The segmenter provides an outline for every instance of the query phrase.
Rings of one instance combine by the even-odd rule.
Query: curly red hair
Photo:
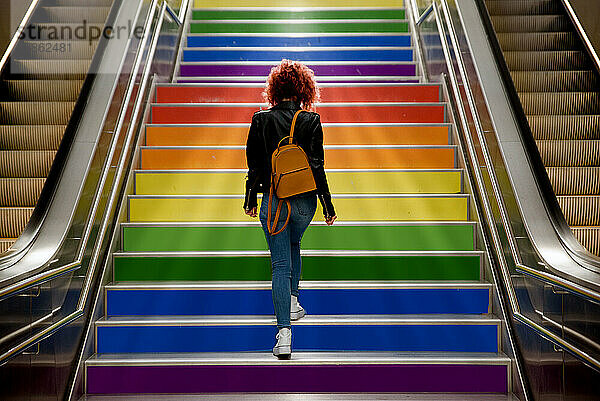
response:
[[[299,103],[306,109],[312,108],[319,99],[319,91],[314,76],[314,72],[305,65],[299,62],[283,59],[280,64],[272,68],[266,83],[266,88],[263,94],[267,102],[271,105],[275,105],[279,103],[284,99],[291,99]]]

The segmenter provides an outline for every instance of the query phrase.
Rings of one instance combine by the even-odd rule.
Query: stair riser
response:
[[[268,7],[283,8],[298,7],[298,0],[212,0],[209,4],[204,0],[194,0],[193,7],[198,9],[209,8],[217,8],[221,9],[245,7]],[[359,7],[365,7],[365,0],[302,0],[301,4],[303,8],[322,7],[346,7],[350,8]],[[404,0],[368,0],[368,8],[394,8],[399,9],[404,6]]]
[[[450,132],[447,126],[358,126],[326,126],[323,127],[325,146],[332,145],[446,145],[450,143]],[[146,146],[245,146],[248,135],[249,124],[237,127],[209,127],[187,126],[147,126],[146,131]]]
[[[600,139],[600,116],[587,115],[571,116],[564,115],[562,116],[528,116],[528,120],[534,136],[536,140],[569,139],[577,140],[582,139]]]
[[[337,225],[331,227],[311,226],[305,233],[302,239],[302,248],[316,250],[422,250],[441,251],[474,250],[474,225],[437,225],[399,226],[347,226]],[[123,227],[123,251],[128,252],[161,251],[263,251],[268,249],[262,229],[258,227],[174,227]]]
[[[405,77],[362,77],[358,76],[353,78],[343,77],[315,77],[315,81],[319,84],[326,83],[336,83],[334,84],[347,83],[351,84],[358,83],[378,83],[382,84],[397,83],[420,83],[419,79],[412,79]],[[216,77],[210,78],[206,77],[194,78],[176,78],[176,82],[186,84],[195,83],[219,83],[223,84],[242,83],[255,83],[264,84],[266,77],[253,76],[243,77]]]
[[[362,280],[481,280],[481,264],[479,255],[467,255],[463,256],[449,255],[449,256],[306,256],[302,257],[302,280],[313,281]],[[269,257],[155,257],[148,258],[139,257],[114,257],[114,281],[271,281],[271,265]]]
[[[487,1],[486,5],[490,15],[538,15],[559,14],[564,11],[560,3],[552,0],[548,0],[546,1]]]
[[[320,102],[326,102],[441,102],[440,86],[428,85],[426,86],[356,86],[324,87],[320,88]],[[220,103],[260,103],[264,102],[264,86],[248,87],[225,86],[221,87],[170,86],[159,86],[156,93],[156,103],[209,103],[213,102]]]
[[[354,289],[323,290],[301,289],[301,303],[305,310],[312,315],[402,314],[488,314],[490,295],[488,289],[410,289],[394,290],[372,289],[368,290]],[[107,295],[107,316],[190,315],[274,315],[271,290],[139,290],[108,290]]]
[[[284,59],[291,59],[305,62],[310,61],[414,61],[413,49],[403,49],[401,50],[347,50],[337,51],[333,50],[327,51],[295,50],[263,50],[259,51],[251,50],[183,50],[183,62],[195,62],[246,61],[272,61]]]
[[[54,150],[58,149],[59,144],[66,126],[57,125],[49,126],[23,126],[5,125],[0,127],[0,149],[9,150]]]
[[[342,122],[353,123],[441,123],[445,122],[445,105],[423,105],[413,104],[411,105],[379,106],[323,106],[317,108],[323,123],[338,123]],[[219,106],[207,107],[194,105],[174,106],[153,105],[152,110],[152,123],[159,124],[228,123],[247,123],[252,120],[252,115],[258,110],[259,106],[235,106],[223,107]]]
[[[496,16],[491,18],[496,32],[555,32],[568,31],[570,28],[570,23],[568,19],[561,15],[545,15],[541,16],[531,15],[523,15],[519,16]]]
[[[339,221],[466,221],[468,217],[468,197],[452,197],[441,195],[434,197],[426,197],[415,195],[401,198],[335,198],[334,202]],[[229,198],[203,199],[168,198],[164,199],[136,198],[131,197],[129,201],[129,217],[131,222],[242,222],[255,221],[243,212],[243,199]],[[323,221],[323,213],[319,202],[314,220]],[[284,209],[280,216],[280,224],[284,223],[287,213]]]
[[[541,52],[537,51],[519,52],[503,52],[509,70],[524,71],[545,71],[552,70],[556,71],[565,70],[576,70],[589,69],[590,67],[585,54],[579,51],[553,51]]]
[[[19,207],[21,208],[0,208],[0,238],[17,238],[23,231],[30,217],[33,212],[33,208]]]
[[[447,146],[434,148],[375,148],[325,149],[325,169],[454,169],[456,165],[455,148]],[[212,169],[247,169],[245,149],[176,148],[141,148],[141,168],[145,170],[159,170]],[[243,193],[242,182],[237,188]]]
[[[87,391],[91,394],[173,393],[178,394],[196,393],[247,392],[313,393],[348,392],[372,393],[427,392],[456,392],[507,393],[508,374],[507,367],[503,365],[366,365],[245,366],[93,366],[87,367]]]
[[[455,171],[443,172],[427,171],[417,172],[353,172],[349,173],[331,172],[327,174],[330,191],[334,194],[413,194],[418,193],[441,194],[460,193],[462,188],[461,172]],[[229,194],[236,195],[240,193],[240,183],[244,182],[247,173],[139,173],[135,177],[136,195],[222,195]]]
[[[292,349],[296,351],[309,350],[336,351],[383,351],[498,352],[498,332],[499,328],[497,324],[460,325],[456,324],[402,325],[385,325],[297,325],[293,327]],[[182,352],[223,352],[268,351],[272,349],[276,329],[275,325],[253,326],[123,326],[97,327],[97,353]]]
[[[390,76],[413,77],[416,75],[416,64],[365,64],[349,65],[345,64],[339,65],[313,65],[307,63],[308,67],[313,70],[316,76],[384,76]],[[179,76],[186,77],[235,77],[242,76],[246,77],[253,76],[261,77],[263,81],[269,74],[271,69],[274,65],[267,64],[263,65],[203,64],[181,64]]]
[[[546,33],[501,33],[497,34],[499,43],[504,51],[540,51],[563,50],[572,50],[578,48],[578,43],[574,34],[567,32],[550,32]]]
[[[43,14],[45,18],[45,21],[59,23],[66,22],[83,23],[84,20],[88,23],[104,23],[110,9],[109,7],[66,7],[43,7]]]
[[[196,47],[260,47],[264,48],[273,47],[327,47],[350,46],[371,46],[386,47],[390,46],[409,47],[413,44],[409,35],[386,35],[346,36],[329,36],[303,35],[302,37],[294,36],[194,36],[188,36],[187,41],[187,46],[191,48]]]
[[[310,33],[314,34],[321,33],[369,33],[373,32],[392,33],[404,33],[409,32],[408,22],[399,21],[397,22],[389,22],[383,21],[379,23],[365,22],[347,22],[331,23],[321,22],[317,23],[311,22],[306,22],[290,24],[256,23],[242,23],[238,22],[218,23],[190,23],[190,31],[192,34],[217,33],[274,33],[278,34],[297,33]]]
[[[61,60],[68,59],[73,60],[82,59],[86,59],[90,60],[93,56],[97,46],[97,41],[64,41],[38,41],[33,40],[21,42],[20,46],[16,47],[15,52],[12,56],[15,59],[32,59]]]
[[[264,20],[305,19],[309,20],[314,19],[397,19],[406,19],[406,13],[404,9],[360,9],[356,10],[348,9],[324,10],[314,9],[305,9],[301,11],[293,10],[234,10],[210,10],[202,9],[193,11],[192,16],[192,21],[205,20]]]
[[[43,81],[26,80],[22,81],[5,81],[5,92],[3,96],[12,101],[43,102],[75,102],[79,95],[83,81],[74,80],[68,81]]]

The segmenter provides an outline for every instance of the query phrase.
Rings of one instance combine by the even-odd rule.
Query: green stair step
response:
[[[322,225],[311,225],[302,238],[302,249],[313,250],[366,250],[389,251],[445,251],[474,250],[474,223],[456,224],[431,223],[427,224],[371,225],[337,225],[330,227]],[[256,224],[224,225],[123,225],[123,252],[184,251],[257,251],[266,250],[267,246],[263,230]]]
[[[192,34],[203,33],[340,33],[363,32],[401,32],[405,33],[409,31],[408,22],[355,23],[349,22],[330,23],[326,22],[312,23],[277,24],[269,23],[239,23],[235,22],[219,23],[210,23],[202,22],[200,23],[190,23],[190,31]]]
[[[366,252],[331,254],[316,251],[304,253],[302,265],[302,279],[307,281],[364,280],[480,280],[481,272],[481,252],[456,252],[388,253]],[[249,254],[239,252],[217,255],[211,253],[206,255],[174,254],[169,255],[161,254],[157,255],[136,253],[135,254],[114,254],[114,280],[118,282],[127,281],[262,281],[271,279],[271,266],[268,252]]]
[[[354,10],[308,10],[304,11],[262,10],[194,10],[192,16],[192,20],[235,20],[260,19],[264,20],[271,19],[406,19],[405,9],[372,9],[362,10],[356,9]]]

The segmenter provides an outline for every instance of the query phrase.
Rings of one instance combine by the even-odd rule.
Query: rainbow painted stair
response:
[[[501,322],[491,314],[492,285],[483,278],[483,252],[476,250],[476,223],[470,220],[470,198],[464,191],[464,171],[458,168],[458,148],[454,145],[440,86],[420,83],[404,8],[396,1],[321,0],[292,2],[308,9],[268,8],[288,2],[231,0],[225,3],[236,8],[202,9],[205,4],[197,0],[183,49],[178,83],[158,86],[135,180],[135,192],[128,199],[129,222],[122,225],[122,251],[114,254],[114,282],[106,287],[106,316],[96,323],[96,355],[86,362],[86,394],[294,393],[379,392],[510,393],[510,360],[500,352]],[[304,60],[313,67],[322,88],[322,103],[317,106],[324,125],[326,168],[339,220],[333,227],[324,226],[320,209],[303,240],[303,269],[300,300],[309,315],[293,324],[293,358],[282,362],[270,355],[276,332],[270,288],[270,260],[260,225],[242,213],[245,168],[245,141],[252,112],[265,107],[260,94],[270,67],[284,57]],[[373,9],[342,9],[333,7],[360,7],[368,3]],[[210,7],[226,7],[219,0]]]

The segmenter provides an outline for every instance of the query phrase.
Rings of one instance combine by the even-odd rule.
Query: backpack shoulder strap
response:
[[[296,112],[293,118],[291,125],[289,139],[289,144],[292,144],[294,131],[295,129],[295,124],[298,116],[303,110],[301,109]]]

